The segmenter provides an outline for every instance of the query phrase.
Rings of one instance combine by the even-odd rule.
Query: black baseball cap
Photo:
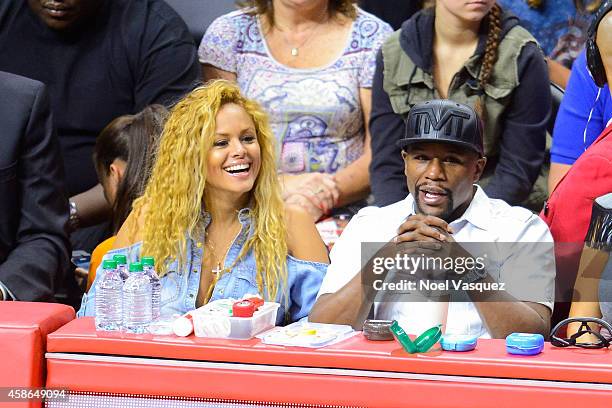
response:
[[[398,147],[403,148],[413,143],[430,142],[439,142],[448,143],[468,148],[483,156],[484,152],[483,145],[483,125],[479,117],[471,107],[449,100],[431,100],[414,105],[411,109],[406,120],[405,136],[396,143]]]

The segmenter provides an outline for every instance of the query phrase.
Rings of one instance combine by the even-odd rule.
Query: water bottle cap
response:
[[[242,317],[249,318],[253,316],[255,309],[255,305],[251,301],[245,300],[236,302],[232,304],[232,317]]]
[[[104,260],[103,263],[103,269],[116,269],[117,267],[117,262],[114,260]]]
[[[127,257],[124,255],[114,255],[113,258],[113,260],[117,261],[118,266],[119,265],[123,265],[127,264]]]
[[[134,262],[129,264],[129,271],[132,272],[142,272],[143,270],[143,264],[139,262]]]
[[[154,257],[150,256],[145,256],[141,258],[141,262],[143,265],[144,266],[152,266],[152,268],[155,264]]]

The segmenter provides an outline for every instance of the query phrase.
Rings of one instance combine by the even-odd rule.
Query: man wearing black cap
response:
[[[502,338],[515,331],[548,334],[554,294],[554,256],[548,244],[544,246],[520,243],[553,243],[547,227],[539,218],[523,208],[510,206],[501,200],[490,199],[476,184],[487,162],[483,155],[482,124],[472,108],[446,100],[437,100],[414,105],[407,118],[406,137],[398,143],[402,150],[409,194],[404,200],[385,207],[366,207],[353,218],[332,250],[331,263],[310,316],[310,321],[347,324],[360,328],[374,303],[374,314],[377,319],[401,320],[403,316],[426,313],[419,303],[403,302],[373,302],[366,275],[371,274],[375,258],[392,258],[398,253],[414,251],[415,243],[432,253],[456,259],[471,254],[456,243],[494,243],[496,250],[490,253],[486,265],[461,270],[453,269],[448,276],[451,281],[488,284],[503,283],[502,288],[488,291],[464,290],[451,293],[446,326],[446,334],[466,334],[479,337]],[[357,256],[364,248],[362,242],[388,242],[366,263]]]

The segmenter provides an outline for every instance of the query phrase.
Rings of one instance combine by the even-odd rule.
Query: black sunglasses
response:
[[[577,318],[569,318],[560,322],[552,329],[550,339],[551,345],[558,347],[567,347],[574,346],[591,349],[606,348],[610,346],[610,340],[605,338],[600,332],[599,330],[593,330],[587,323],[594,323],[606,329],[612,336],[612,326],[604,320],[596,318],[579,317]],[[577,332],[568,338],[561,338],[557,336],[557,333],[561,327],[574,322],[580,322],[581,324]],[[590,334],[595,336],[600,341],[596,342],[576,342],[584,334]]]

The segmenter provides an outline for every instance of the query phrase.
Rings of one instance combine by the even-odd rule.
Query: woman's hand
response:
[[[280,179],[283,190],[283,198],[286,202],[290,197],[297,195],[301,195],[308,198],[314,206],[318,207],[323,213],[327,213],[334,208],[340,197],[340,193],[333,175],[322,173],[305,173],[297,175],[281,175]],[[295,196],[293,200],[304,201]],[[305,208],[304,205],[300,205]]]
[[[299,193],[296,193],[291,195],[285,199],[285,203],[289,205],[299,206],[309,214],[314,222],[318,221],[326,213],[307,196]]]

